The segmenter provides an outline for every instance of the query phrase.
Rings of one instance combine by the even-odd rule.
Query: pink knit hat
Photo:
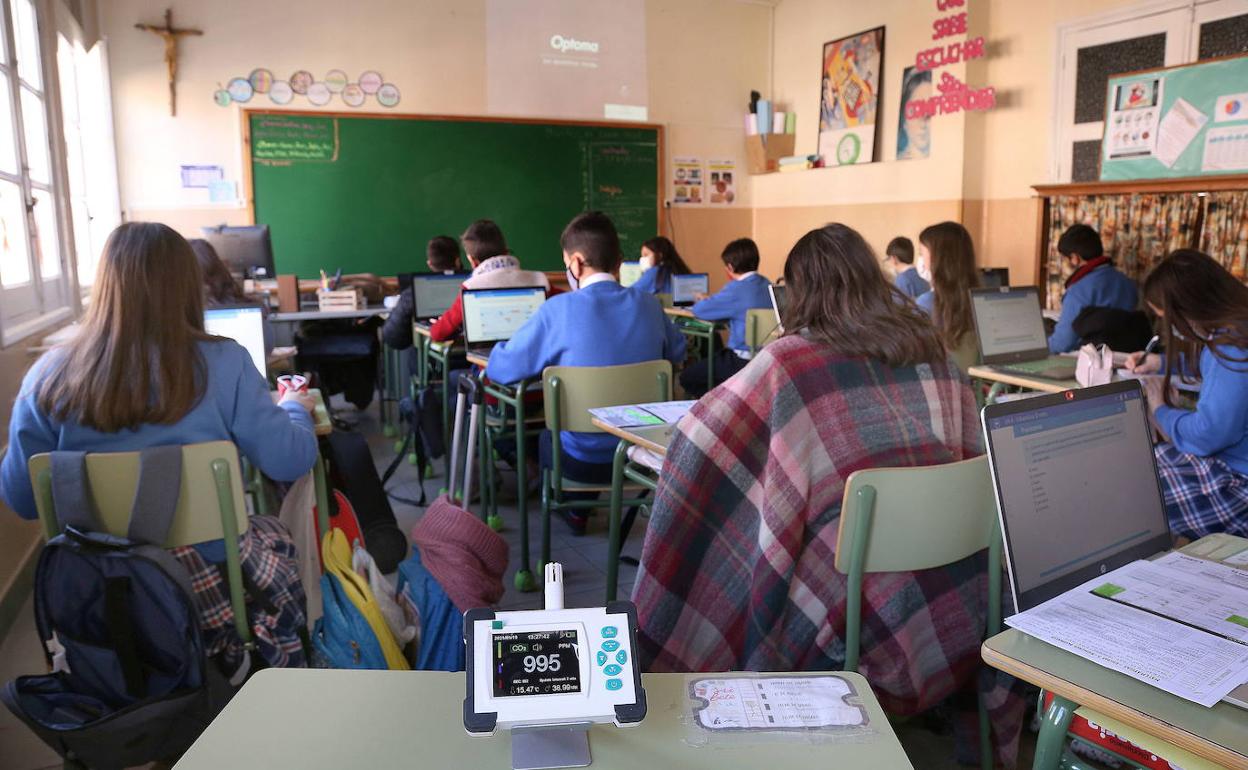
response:
[[[504,594],[503,577],[509,561],[509,549],[505,540],[474,515],[450,502],[445,494],[433,501],[411,532],[412,541],[419,550],[422,564],[433,576],[461,612],[496,604]]]

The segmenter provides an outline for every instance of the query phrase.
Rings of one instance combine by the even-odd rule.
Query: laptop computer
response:
[[[1154,458],[1147,404],[1138,381],[1130,380],[985,406],[981,416],[1003,539],[1009,587],[1017,612],[1027,610],[1101,575],[1137,560],[1170,550],[1172,539]],[[1248,707],[1247,683],[1233,690],[1224,700],[1240,707]]]
[[[673,275],[671,279],[672,283],[672,289],[673,305],[677,307],[685,307],[695,304],[697,295],[703,295],[709,293],[709,275],[705,273],[693,273],[682,275]]]
[[[461,273],[450,274],[430,273],[412,273],[410,278],[413,294],[414,318],[418,320],[428,320],[435,319],[447,312],[459,296],[463,284],[471,274]]]
[[[264,327],[265,321],[261,307],[257,305],[239,305],[208,308],[204,310],[204,322],[205,330],[208,334],[233,339],[248,351],[258,372],[264,375],[267,370],[267,350],[265,342]]]
[[[783,330],[783,322],[782,318],[785,306],[786,298],[786,287],[783,285],[770,284],[769,289],[773,310],[775,314],[778,326]]]
[[[1075,377],[1075,358],[1050,355],[1040,306],[1038,289],[1034,286],[1014,287],[971,289],[971,303],[982,363],[998,371],[1022,376],[1058,380],[1069,380]]]
[[[484,353],[492,349],[497,342],[509,339],[533,316],[545,301],[547,292],[544,287],[521,287],[517,288],[469,289],[463,290],[464,330],[465,342],[470,351]]]
[[[620,285],[624,287],[629,287],[636,283],[644,272],[640,262],[622,262],[620,268]]]
[[[991,288],[998,288],[1010,285],[1009,276],[1009,269],[1005,267],[991,267],[987,268],[980,268],[980,283],[982,287]]]

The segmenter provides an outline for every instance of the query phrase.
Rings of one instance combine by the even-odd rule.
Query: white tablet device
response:
[[[646,700],[635,658],[637,618],[634,604],[618,600],[602,608],[496,612],[488,609],[471,609],[464,617],[467,675],[464,724],[469,735],[490,736],[497,729],[578,723],[613,723],[621,727],[639,724],[646,715]]]

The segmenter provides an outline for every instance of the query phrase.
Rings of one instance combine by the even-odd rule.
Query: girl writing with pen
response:
[[[1248,537],[1248,288],[1209,256],[1194,250],[1175,250],[1152,271],[1144,283],[1144,299],[1160,320],[1164,355],[1143,351],[1129,355],[1126,366],[1137,374],[1165,374],[1143,382],[1156,427],[1167,439],[1154,448],[1171,530],[1176,536],[1193,539],[1220,532]],[[1197,375],[1203,381],[1195,410],[1176,406],[1172,378],[1177,376],[1189,381]]]

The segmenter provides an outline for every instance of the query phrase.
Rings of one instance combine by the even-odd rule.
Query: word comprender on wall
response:
[[[980,58],[986,55],[986,44],[982,36],[949,41],[954,36],[968,34],[968,12],[955,10],[965,7],[966,0],[935,0],[937,11],[945,15],[934,20],[932,41],[940,44],[918,52],[915,61],[915,70],[926,71]],[[936,85],[940,93],[929,98],[910,101],[906,106],[906,119],[916,119],[965,111],[982,111],[992,109],[996,106],[995,88],[991,87],[974,89],[946,70]]]

